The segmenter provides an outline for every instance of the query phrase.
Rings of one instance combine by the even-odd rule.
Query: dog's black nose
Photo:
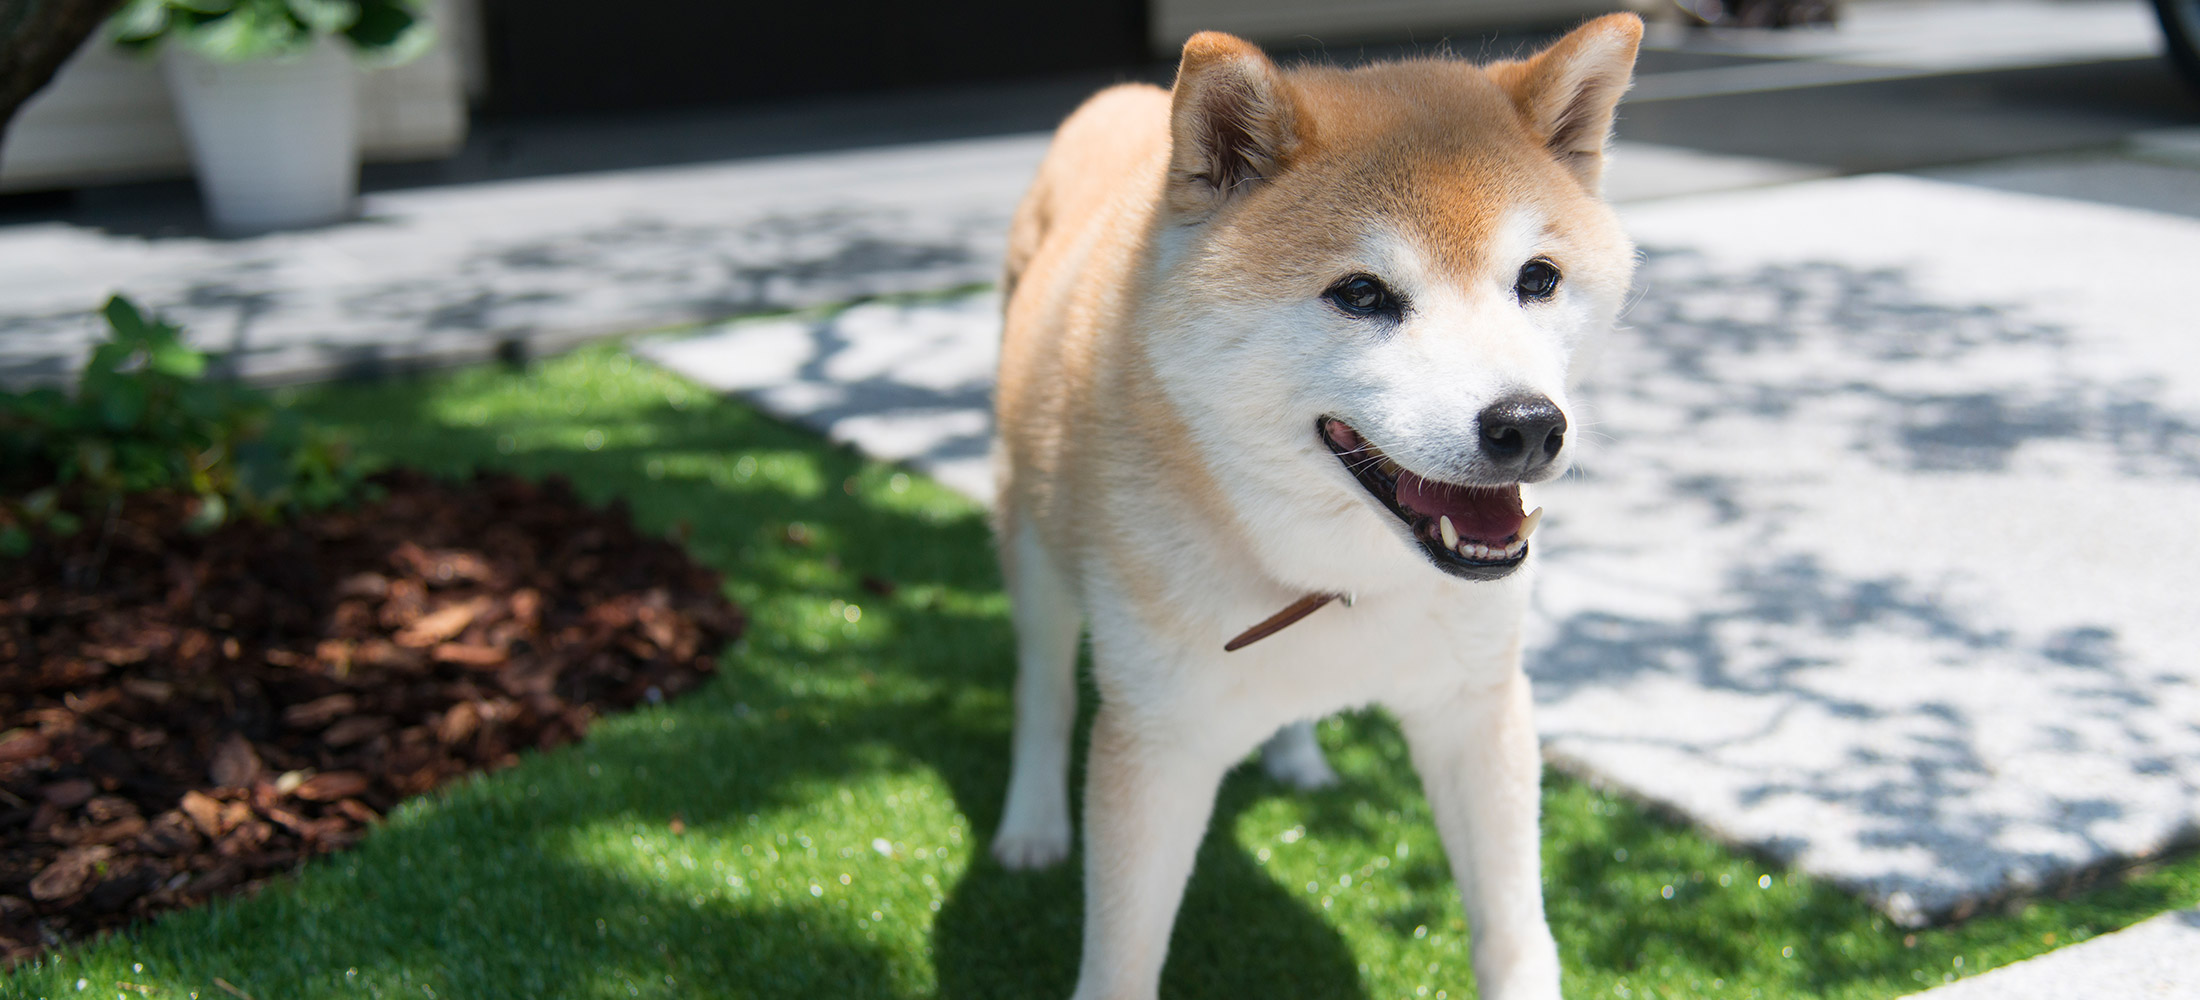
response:
[[[1490,462],[1506,470],[1525,475],[1550,463],[1562,449],[1567,422],[1563,413],[1547,397],[1522,395],[1506,398],[1487,407],[1478,416],[1481,450]]]

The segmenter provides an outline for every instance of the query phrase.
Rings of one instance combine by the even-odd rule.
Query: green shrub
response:
[[[73,395],[49,388],[0,395],[0,469],[11,470],[0,484],[0,555],[19,551],[28,543],[27,527],[40,523],[63,535],[74,532],[79,519],[68,507],[107,504],[134,493],[168,489],[198,497],[193,527],[207,530],[238,514],[271,520],[292,509],[317,509],[349,497],[360,481],[340,441],[246,386],[204,379],[207,357],[182,342],[178,327],[144,316],[129,300],[116,295],[103,309],[111,334],[92,351]]]
[[[401,62],[425,51],[433,43],[433,33],[414,0],[128,0],[110,21],[110,32],[118,46],[144,52],[170,38],[208,58],[225,63],[299,55],[322,37],[343,36],[358,53],[382,64]]]

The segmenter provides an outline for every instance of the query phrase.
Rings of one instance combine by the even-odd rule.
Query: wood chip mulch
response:
[[[301,517],[279,527],[239,522],[199,538],[183,531],[189,500],[139,497],[65,541],[42,540],[27,557],[0,560],[0,965],[151,915],[246,890],[293,870],[307,857],[348,847],[396,803],[471,771],[511,766],[520,751],[576,741],[596,716],[693,689],[745,622],[715,576],[670,542],[637,534],[622,506],[591,510],[559,479],[536,484],[501,475],[453,485],[396,472],[374,480],[387,495],[368,504]]]

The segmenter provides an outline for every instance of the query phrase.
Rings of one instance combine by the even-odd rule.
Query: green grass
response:
[[[1011,638],[982,511],[927,480],[840,450],[603,347],[520,371],[486,367],[428,379],[326,388],[300,397],[315,415],[348,427],[368,450],[452,474],[483,464],[534,474],[564,472],[591,498],[625,497],[649,530],[688,529],[694,554],[719,568],[754,622],[713,683],[688,699],[602,722],[586,742],[408,804],[357,850],[309,865],[296,881],[63,952],[0,980],[8,997],[160,996],[228,998],[217,977],[254,997],[1064,997],[1074,977],[1081,894],[1075,864],[1041,875],[1007,874],[984,855],[1006,781]],[[1580,782],[1551,777],[1545,802],[1549,905],[1573,997],[1890,997],[2200,902],[2200,861],[2188,856],[2088,894],[1908,936],[1847,895],[1739,855]],[[1320,727],[1346,782],[1325,794],[1295,794],[1244,768],[1226,783],[1176,931],[1163,992],[1172,997],[1470,997],[1474,991],[1456,895],[1397,731],[1379,715],[1358,713]],[[861,587],[867,574],[898,584],[889,599]],[[808,527],[809,547],[787,542],[790,522]]]

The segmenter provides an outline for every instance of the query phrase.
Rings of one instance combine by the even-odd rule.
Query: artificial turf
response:
[[[1066,996],[1074,977],[1080,925],[1079,859],[1046,874],[1009,874],[985,855],[1007,774],[1012,640],[982,510],[928,480],[831,445],[603,346],[522,369],[494,368],[301,392],[297,405],[349,431],[363,452],[454,475],[484,464],[529,474],[565,473],[592,499],[626,498],[645,528],[682,536],[754,617],[713,683],[688,698],[601,722],[584,742],[406,804],[356,850],[309,864],[294,882],[59,952],[0,978],[0,995],[54,997],[743,997]],[[2200,859],[2185,855],[2072,898],[2039,900],[1945,929],[1903,932],[1848,895],[1735,852],[1577,780],[1546,778],[1545,856],[1548,905],[1572,997],[1893,997],[2200,902]],[[1291,792],[1245,767],[1226,782],[1175,932],[1162,992],[1169,997],[1472,997],[1472,980],[1457,896],[1399,736],[1379,713],[1351,713],[1319,727],[1344,782],[1321,794]]]

